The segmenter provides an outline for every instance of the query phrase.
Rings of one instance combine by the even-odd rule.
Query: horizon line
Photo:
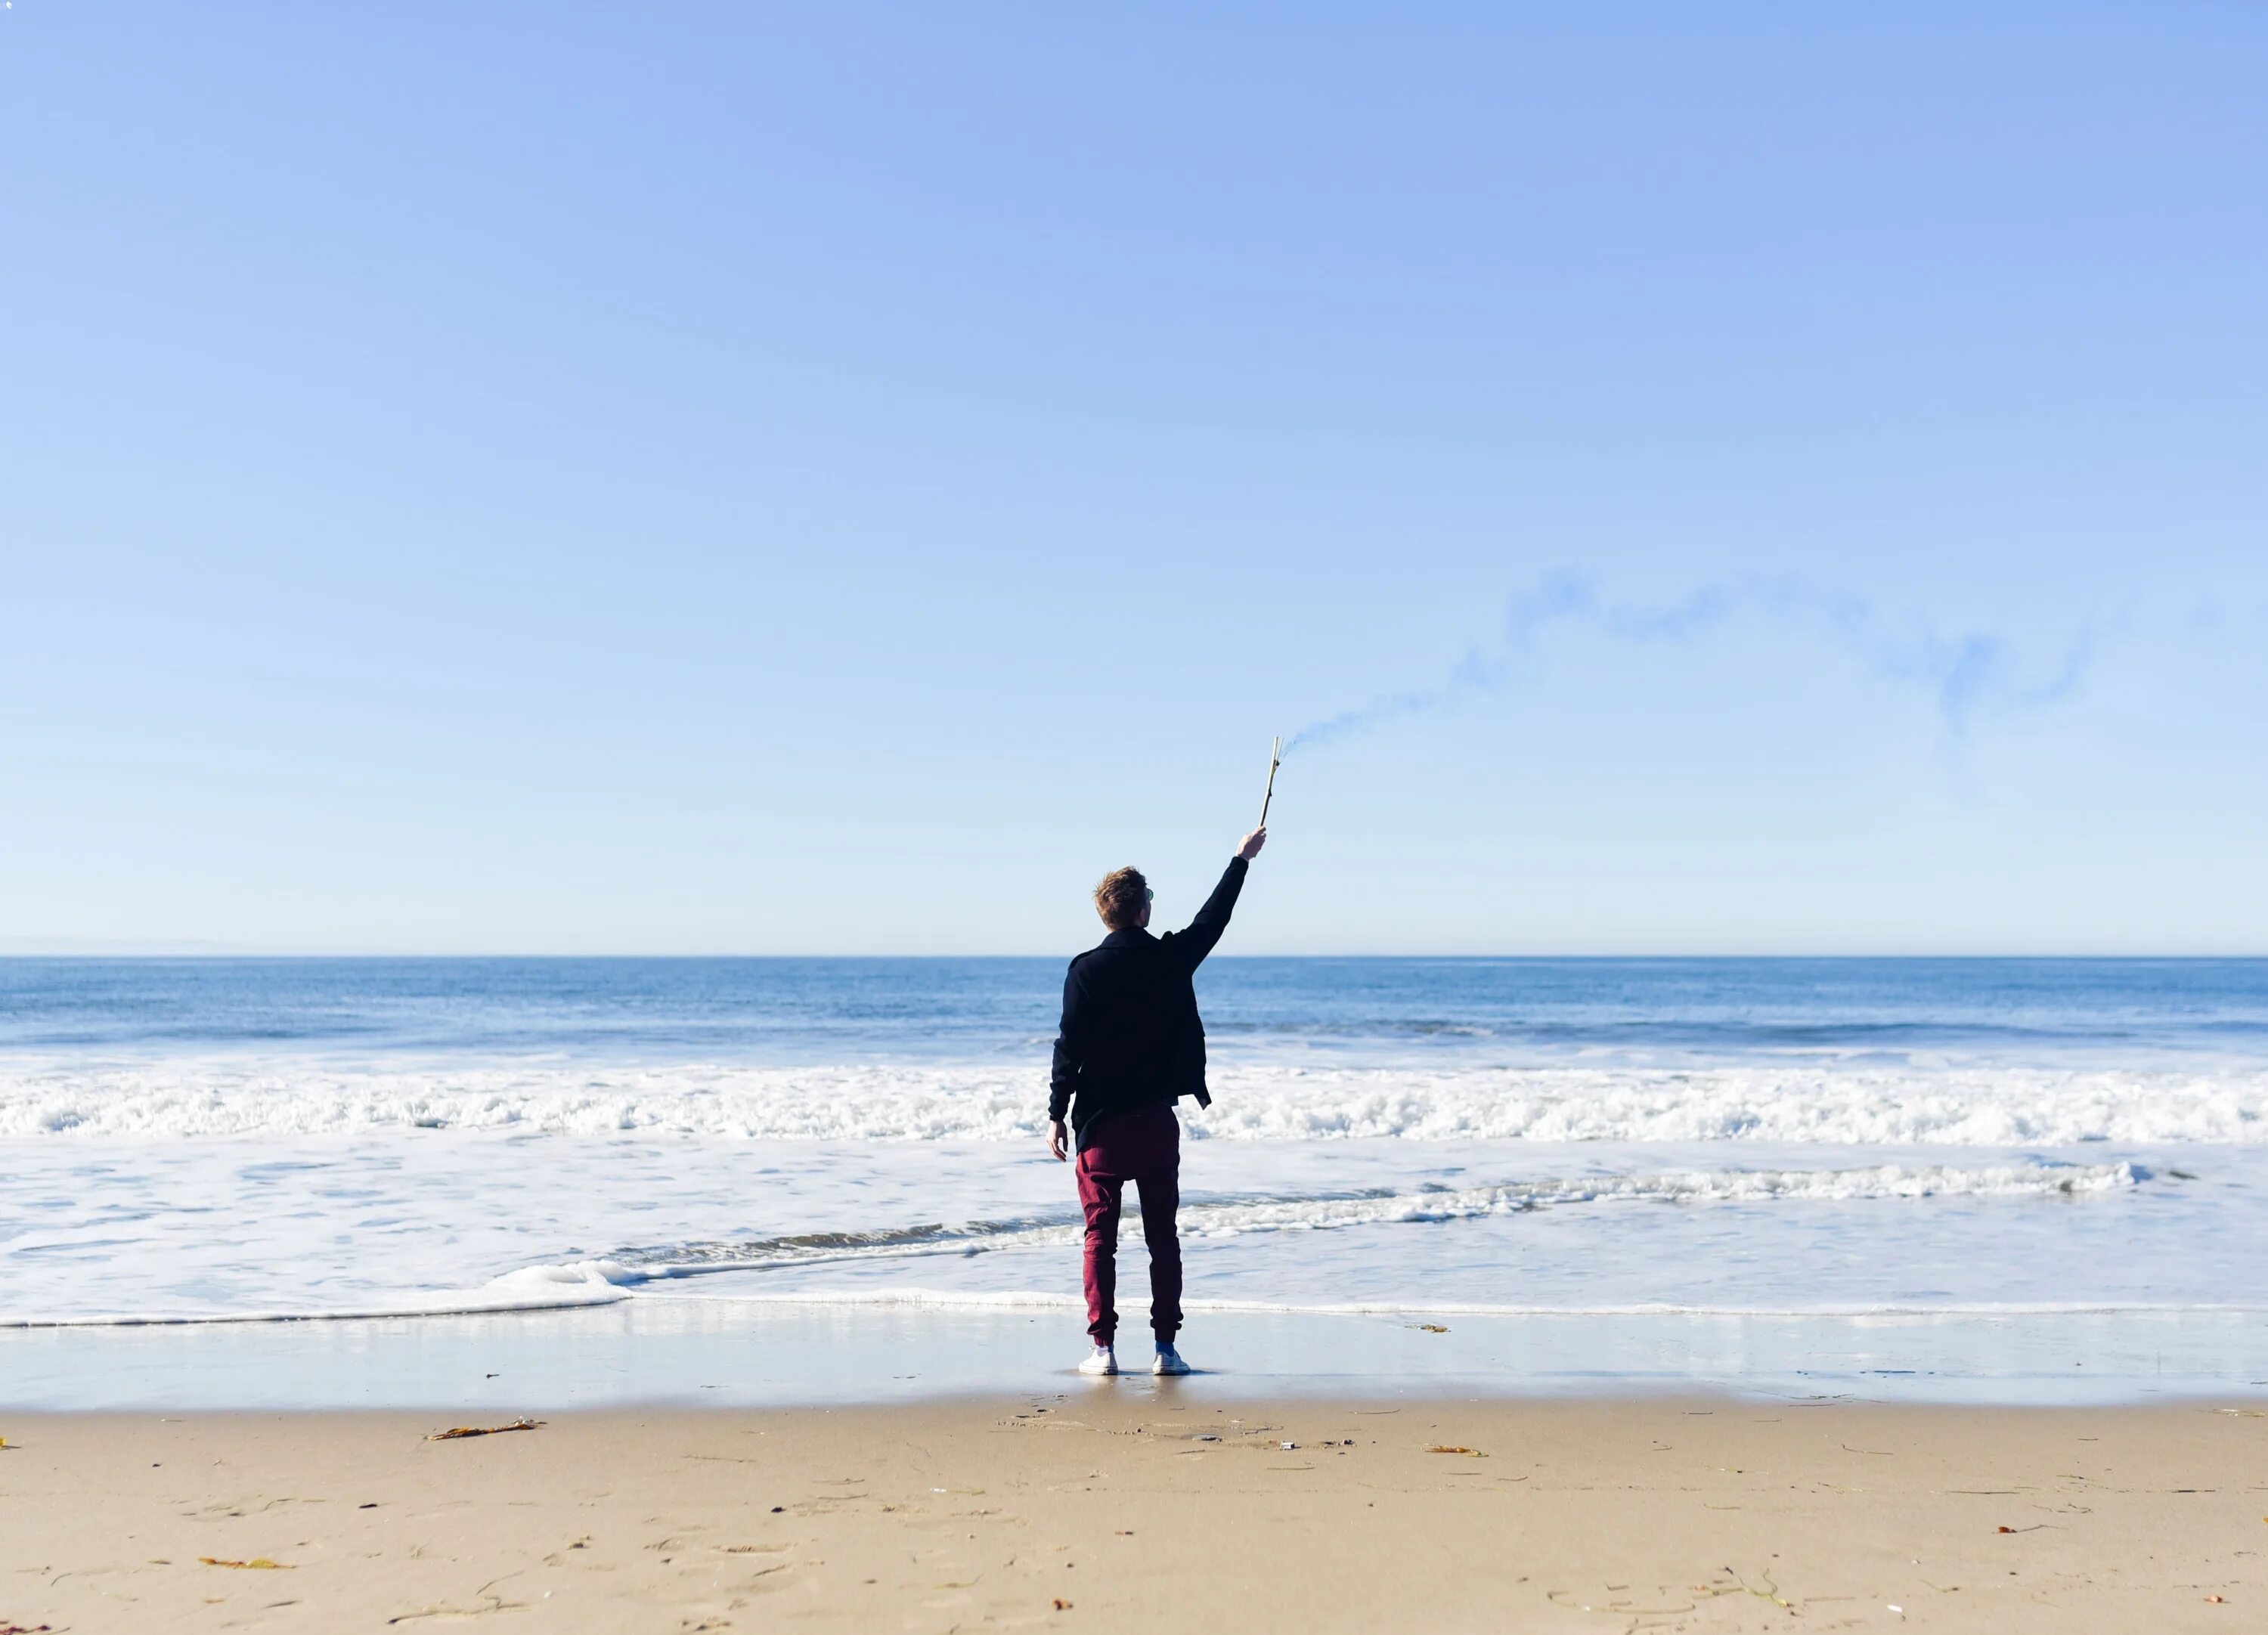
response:
[[[1012,952],[631,952],[425,951],[281,948],[153,942],[101,946],[9,946],[0,942],[0,961],[38,960],[260,961],[581,961],[1057,960],[1073,957],[1086,949]],[[2247,951],[1887,951],[1702,952],[1378,951],[1225,952],[1210,955],[1208,962],[1224,960],[1454,960],[1539,961],[2268,961],[2268,948]]]

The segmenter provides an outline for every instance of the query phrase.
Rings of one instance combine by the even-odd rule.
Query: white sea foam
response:
[[[567,1309],[612,1303],[630,1297],[630,1293],[595,1271],[578,1265],[528,1267],[474,1289],[408,1292],[383,1300],[331,1307],[252,1308],[196,1312],[100,1312],[86,1314],[0,1314],[0,1329],[125,1327],[184,1327],[225,1323],[270,1323],[498,1315]]]
[[[1523,1180],[1484,1186],[1376,1187],[1352,1193],[1190,1197],[1180,1210],[1181,1232],[1192,1248],[1267,1234],[1326,1233],[1477,1220],[1605,1204],[1820,1204],[1868,1200],[2076,1198],[2131,1191],[2143,1178],[2132,1163],[2084,1165],[2036,1160],[1970,1166],[1883,1165],[1837,1169],[1700,1169]],[[216,1309],[0,1310],[0,1328],[173,1325],[453,1315],[543,1310],[611,1303],[682,1279],[723,1274],[845,1270],[931,1257],[1012,1255],[1017,1251],[1059,1249],[1073,1256],[1082,1226],[1075,1212],[1063,1211],[951,1223],[857,1226],[740,1241],[688,1240],[520,1268],[475,1287],[364,1292],[326,1306],[314,1289],[294,1282],[296,1260],[275,1264],[272,1288],[316,1297],[288,1307],[250,1300]],[[1340,1302],[1213,1301],[1217,1310],[1339,1310]],[[895,1300],[887,1290],[819,1288],[803,1283],[793,1299]],[[980,1304],[1023,1297],[991,1289],[950,1295]],[[251,1258],[265,1266],[285,1248],[272,1234]],[[1345,1310],[1401,1309],[1393,1300],[1345,1306]],[[286,1163],[284,1168],[321,1175],[320,1166]],[[1484,1308],[1435,1300],[1424,1308]],[[428,1222],[418,1241],[424,1242],[438,1222]],[[241,1253],[227,1262],[241,1274]]]
[[[1886,1145],[2066,1145],[2079,1143],[2268,1144],[2268,1069],[2228,1064],[2190,1072],[1998,1067],[1889,1069],[1751,1063],[1688,1071],[1557,1065],[1531,1068],[1322,1068],[1233,1064],[1215,1071],[1213,1107],[1182,1106],[1191,1138],[1254,1141],[1399,1138],[1425,1140],[1825,1143]],[[161,1139],[230,1136],[302,1136],[444,1128],[589,1135],[644,1132],[733,1138],[890,1141],[1034,1139],[1043,1128],[1045,1090],[1040,1072],[965,1064],[761,1068],[721,1064],[614,1069],[534,1064],[453,1068],[346,1067],[325,1061],[212,1060],[155,1064],[14,1064],[0,1071],[0,1136]]]
[[[1676,1302],[1554,1304],[1445,1300],[1295,1301],[1192,1298],[1182,1302],[1185,1312],[1277,1314],[1338,1316],[1699,1316],[1740,1318],[1824,1318],[2065,1315],[2250,1315],[2268,1313],[2268,1305],[2257,1303],[2185,1303],[2160,1301],[1900,1301],[1767,1305]],[[1082,1296],[1048,1290],[960,1290],[890,1285],[788,1293],[675,1293],[644,1297],[704,1305],[850,1307],[959,1310],[1080,1309]]]
[[[1576,1204],[1621,1202],[1684,1204],[1955,1197],[2079,1197],[2132,1188],[2139,1179],[2131,1163],[2085,1166],[2034,1162],[1970,1167],[1885,1166],[1833,1171],[1720,1171],[1538,1180],[1459,1189],[1436,1185],[1405,1192],[1381,1189],[1351,1196],[1182,1202],[1178,1226],[1184,1240],[1221,1239],[1256,1233],[1341,1230],[1356,1227],[1467,1220]],[[1074,1243],[1084,1231],[1077,1217],[1063,1216],[814,1234],[747,1241],[704,1241],[643,1248],[555,1269],[562,1279],[622,1284],[786,1266],[988,1252]]]
[[[696,1307],[744,1306],[965,1311],[1079,1310],[1084,1298],[1061,1290],[1020,1289],[968,1290],[892,1285],[770,1292],[634,1293],[595,1276],[574,1295],[538,1292],[538,1282],[578,1284],[560,1268],[539,1268],[541,1279],[524,1279],[519,1273],[487,1287],[406,1297],[395,1302],[356,1308],[145,1315],[114,1314],[0,1316],[0,1329],[195,1327],[502,1315],[608,1305],[632,1299],[675,1302]],[[1338,1317],[1528,1317],[1904,1318],[2057,1316],[2242,1315],[2268,1314],[2268,1303],[2148,1301],[1893,1301],[1764,1305],[1690,1302],[1557,1304],[1427,1300],[1315,1301],[1191,1298],[1182,1302],[1188,1314],[1276,1314]]]

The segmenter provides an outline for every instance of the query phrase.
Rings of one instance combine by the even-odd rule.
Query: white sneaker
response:
[[[1171,1344],[1164,1344],[1158,1347],[1152,1371],[1154,1374],[1163,1376],[1180,1376],[1188,1374],[1192,1371]]]
[[[1094,1375],[1115,1375],[1118,1371],[1114,1348],[1107,1344],[1094,1347],[1091,1355],[1079,1364],[1078,1371],[1082,1374]]]

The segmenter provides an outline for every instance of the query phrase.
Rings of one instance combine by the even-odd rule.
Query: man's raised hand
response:
[[[1255,829],[1245,836],[1236,853],[1237,857],[1248,862],[1257,857],[1263,846],[1267,836],[1267,829],[1263,826]]]

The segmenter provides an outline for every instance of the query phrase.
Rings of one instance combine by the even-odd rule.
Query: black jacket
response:
[[[1073,959],[1066,976],[1061,1026],[1054,1048],[1049,1116],[1069,1121],[1082,1148],[1087,1131],[1101,1117],[1189,1095],[1206,1107],[1204,1034],[1194,995],[1193,973],[1225,932],[1249,865],[1236,857],[1188,929],[1158,937],[1138,926],[1112,931],[1098,946]]]

